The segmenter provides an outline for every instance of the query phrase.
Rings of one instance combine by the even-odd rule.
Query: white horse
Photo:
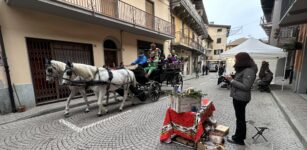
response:
[[[46,59],[45,62],[46,81],[49,82],[53,82],[57,79],[60,85],[62,84],[62,77],[65,70],[66,64],[62,62],[54,60],[50,60]],[[68,86],[71,92],[68,98],[67,99],[64,115],[66,116],[69,115],[69,105],[72,98],[73,98],[79,91],[82,96],[86,104],[86,108],[85,111],[86,113],[90,111],[89,109],[89,105],[88,100],[86,95],[85,86]],[[72,75],[72,80],[78,80],[83,79],[79,76]]]
[[[120,88],[124,88],[124,93],[122,102],[120,106],[119,110],[122,111],[126,100],[128,95],[130,85],[134,86],[135,88],[136,84],[136,81],[134,73],[128,69],[110,70],[107,69],[102,67],[98,68],[94,66],[83,64],[73,63],[67,62],[65,71],[64,71],[62,83],[65,84],[69,84],[71,81],[73,73],[74,74],[81,76],[85,80],[91,82],[100,82],[100,84],[91,85],[90,88],[94,91],[98,93],[98,102],[99,110],[97,114],[99,116],[101,116],[103,110],[106,114],[108,111],[102,104],[102,99],[104,95],[105,95],[107,91],[114,91]]]

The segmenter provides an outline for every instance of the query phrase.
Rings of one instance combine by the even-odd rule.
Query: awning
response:
[[[280,26],[287,26],[300,24],[307,23],[307,0],[295,0],[291,6],[289,8],[285,14],[281,19],[280,22]]]

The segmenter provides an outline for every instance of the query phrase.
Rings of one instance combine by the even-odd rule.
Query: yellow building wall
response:
[[[94,65],[99,66],[104,65],[104,59],[103,42],[108,36],[118,40],[123,39],[123,55],[122,55],[124,64],[129,64],[137,57],[137,40],[142,40],[158,42],[164,44],[162,41],[147,37],[124,32],[123,31],[122,38],[120,38],[120,30],[111,28],[108,28],[101,25],[96,25],[62,17],[31,10],[7,6],[2,0],[0,0],[0,23],[4,39],[5,49],[6,49],[12,82],[20,84],[32,83],[27,47],[25,38],[27,37],[65,41],[83,43],[88,43],[93,45]],[[169,48],[169,42],[166,41],[165,48]]]
[[[213,39],[212,46],[212,50],[213,50],[211,54],[207,56],[212,56],[213,60],[215,60],[219,59],[219,56],[218,55],[214,55],[214,50],[219,49],[224,49],[222,50],[226,51],[227,39],[227,28],[219,27],[213,27],[209,26],[208,29],[208,33],[212,38]],[[218,38],[222,38],[221,43],[217,44],[217,40]],[[222,28],[222,32],[217,32],[217,29],[221,28]]]

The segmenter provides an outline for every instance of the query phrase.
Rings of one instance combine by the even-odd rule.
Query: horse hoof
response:
[[[120,108],[119,111],[122,112],[124,110]]]
[[[101,117],[103,115],[101,114],[97,114],[97,117]]]
[[[87,113],[91,110],[86,109],[84,112]]]
[[[106,109],[105,114],[108,114],[109,111],[107,110]]]

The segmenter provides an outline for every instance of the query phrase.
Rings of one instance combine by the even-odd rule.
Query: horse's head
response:
[[[73,65],[74,64],[70,62],[70,61],[67,61],[65,69],[63,74],[62,83],[64,85],[70,84],[73,77],[73,68],[74,70]]]
[[[55,66],[53,65],[55,64],[52,64],[51,60],[50,60],[46,58],[45,59],[45,65],[46,81],[49,82],[53,82],[58,75],[59,75],[57,70]]]

